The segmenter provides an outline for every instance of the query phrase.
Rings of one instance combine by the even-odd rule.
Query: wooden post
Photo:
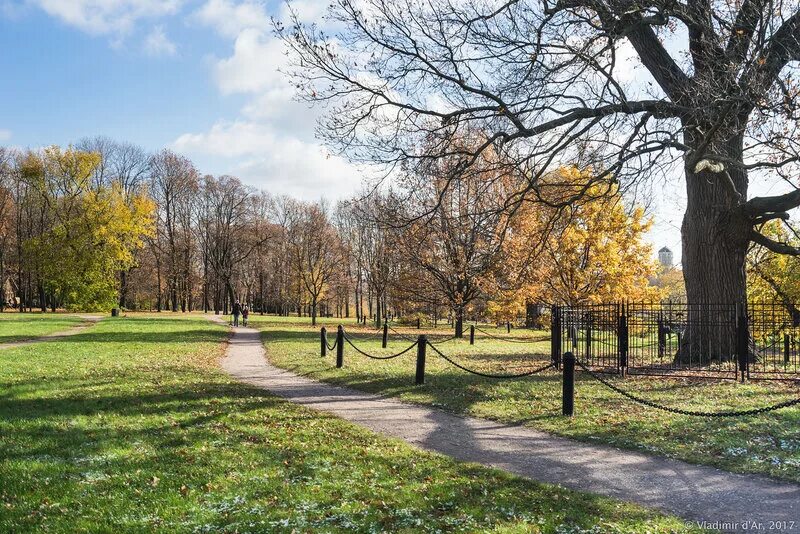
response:
[[[569,351],[564,353],[563,358],[562,402],[562,414],[570,417],[574,415],[574,396],[575,362],[575,358],[573,353]]]
[[[476,326],[472,325],[470,327],[470,332],[469,339],[470,345],[474,345],[475,337],[475,327]]]
[[[320,349],[321,357],[325,357],[327,354],[327,332],[325,327],[322,327],[320,331]]]
[[[336,367],[341,369],[343,365],[344,347],[344,330],[342,325],[339,325],[337,329],[337,344],[336,348],[337,352],[336,359]]]
[[[383,327],[382,348],[387,348],[388,338],[388,325],[385,321]]]
[[[506,325],[507,327],[507,333],[509,333],[510,335],[511,329],[511,325],[510,321],[507,321]]]
[[[425,364],[427,343],[427,339],[425,335],[419,335],[417,343],[417,357],[416,368],[415,385],[423,385],[425,378]]]

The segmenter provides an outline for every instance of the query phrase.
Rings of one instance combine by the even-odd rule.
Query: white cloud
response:
[[[315,143],[302,140],[285,132],[278,132],[269,125],[241,120],[230,122],[218,122],[206,133],[181,135],[173,144],[172,148],[191,157],[201,158],[209,155],[228,159],[234,166],[228,172],[235,174],[247,182],[274,193],[292,195],[307,199],[317,199],[323,196],[330,198],[339,198],[350,194],[356,190],[360,182],[359,171],[343,159],[331,155]]]
[[[4,129],[0,129],[0,142],[4,142],[9,140],[12,136],[12,132],[10,130]]]
[[[187,133],[178,137],[172,144],[174,149],[195,159],[203,166],[207,159],[211,170],[234,174],[249,183],[275,193],[294,195],[305,199],[338,198],[352,194],[361,183],[359,170],[342,158],[331,155],[312,137],[318,111],[309,109],[304,104],[293,101],[294,90],[280,71],[288,65],[283,43],[269,33],[270,21],[264,5],[258,0],[208,0],[192,16],[194,20],[233,40],[233,50],[230,56],[215,60],[212,67],[213,78],[221,95],[244,94],[250,96],[236,120],[219,120],[204,132]],[[327,5],[326,1],[306,0],[292,5],[303,19],[318,17]]]
[[[279,88],[286,87],[287,83],[279,71],[286,63],[283,43],[275,38],[269,38],[261,31],[254,29],[245,29],[236,38],[233,55],[226,59],[219,60],[214,67],[214,76],[218,87],[223,94],[244,93],[254,93]]]
[[[177,52],[177,47],[167,36],[162,26],[156,26],[145,39],[143,46],[144,51],[149,55],[154,57],[171,56],[175,56]]]
[[[94,35],[121,34],[128,34],[139,19],[162,17],[176,13],[182,5],[184,0],[31,0],[32,3],[51,15],[72,26]]]
[[[262,3],[249,0],[238,3],[228,0],[208,0],[200,9],[195,12],[193,18],[202,24],[212,28],[223,37],[236,38],[243,30],[250,29],[265,31],[270,28],[270,18],[265,7]]]

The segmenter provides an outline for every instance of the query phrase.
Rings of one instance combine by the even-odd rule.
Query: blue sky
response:
[[[329,155],[312,137],[316,113],[293,101],[291,91],[277,70],[284,61],[281,48],[270,32],[270,16],[282,16],[283,3],[247,0],[0,0],[0,61],[4,82],[0,87],[0,144],[32,148],[53,144],[66,145],[85,136],[103,135],[140,144],[150,151],[168,147],[190,157],[203,173],[236,175],[255,186],[308,199],[346,195],[358,188],[359,172],[340,159]],[[293,4],[305,17],[318,18],[327,3],[310,0]]]
[[[139,144],[150,151],[168,147],[191,158],[202,173],[235,175],[252,185],[279,194],[289,194],[306,199],[335,198],[351,194],[359,187],[361,172],[338,157],[332,156],[314,140],[313,131],[318,112],[292,100],[292,91],[278,71],[285,61],[280,45],[271,34],[270,16],[283,17],[284,3],[255,0],[0,0],[0,66],[4,80],[0,87],[0,144],[34,148],[53,144],[66,145],[86,136],[102,135]],[[657,248],[667,244],[680,259],[681,184],[669,184],[655,212],[657,223],[649,238]],[[327,5],[327,0],[295,0],[291,4],[305,20],[318,20]]]

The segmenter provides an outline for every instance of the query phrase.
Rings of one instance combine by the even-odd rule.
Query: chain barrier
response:
[[[329,344],[326,337],[325,341],[327,348],[327,350],[332,351],[336,349],[338,341],[338,338],[331,346],[330,342]]]
[[[765,407],[738,411],[728,411],[710,412],[687,410],[669,407],[660,405],[654,402],[634,395],[612,384],[607,380],[597,374],[582,362],[576,358],[576,364],[578,365],[593,378],[617,393],[635,402],[660,410],[681,415],[701,417],[732,417],[756,415],[770,412],[800,404],[800,398],[787,401],[774,405]]]
[[[434,352],[446,361],[458,368],[469,373],[487,378],[504,379],[510,379],[526,377],[539,373],[554,366],[552,362],[545,366],[527,372],[516,374],[508,374],[504,375],[487,373],[473,370],[465,367],[452,360],[430,343],[428,344]]]
[[[516,343],[526,343],[524,344],[539,342],[548,341],[550,340],[550,336],[543,338],[538,339],[522,340],[506,338],[499,336],[494,335],[480,328],[475,327],[475,330],[484,334],[491,338],[507,342]]]
[[[429,344],[434,345],[443,344],[450,341],[457,338],[456,337],[455,335],[448,338],[441,340],[433,342],[428,342]]]
[[[394,328],[392,326],[388,326],[388,329],[407,341],[413,342],[417,341],[413,338],[408,336],[398,331]]]
[[[396,358],[408,352],[413,348],[417,346],[418,342],[415,341],[412,345],[400,352],[392,355],[386,356],[376,356],[368,353],[362,350],[355,345],[349,337],[345,333],[344,337],[345,341],[355,350],[359,353],[369,358],[379,360],[387,360]]]

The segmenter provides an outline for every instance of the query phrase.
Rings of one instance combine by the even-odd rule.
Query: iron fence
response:
[[[784,304],[767,302],[752,302],[745,306],[727,304],[643,303],[622,303],[553,307],[551,324],[553,361],[558,361],[563,352],[570,351],[584,364],[597,371],[627,374],[667,374],[671,376],[706,376],[719,378],[800,379],[800,313]]]

